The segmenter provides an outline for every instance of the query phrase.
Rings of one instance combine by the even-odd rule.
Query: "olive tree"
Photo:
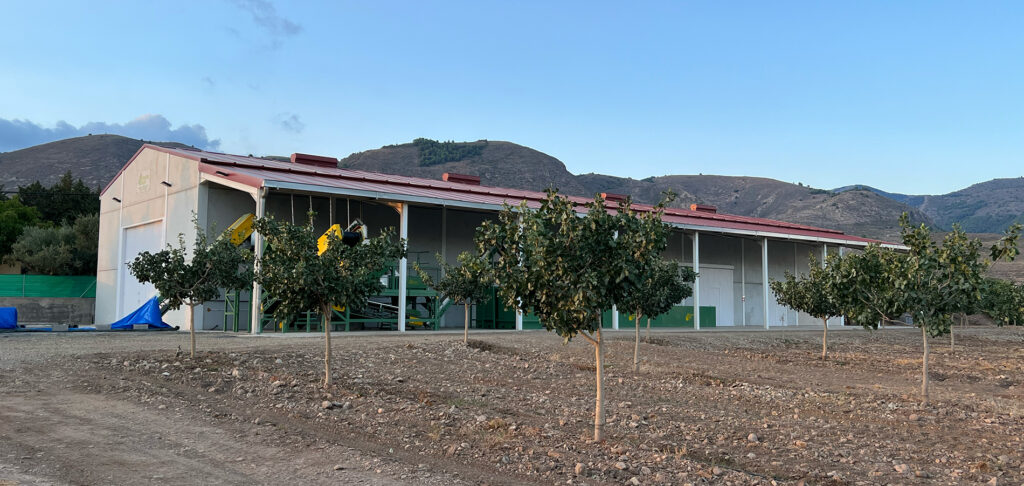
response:
[[[770,281],[770,287],[779,303],[822,320],[824,329],[823,334],[821,360],[827,360],[828,319],[839,316],[843,314],[842,303],[834,289],[837,282],[835,268],[819,261],[812,255],[810,259],[809,273],[799,276],[786,272],[782,281]]]
[[[319,235],[314,232],[311,213],[306,225],[296,225],[267,218],[258,219],[254,226],[257,233],[266,240],[267,248],[258,263],[255,277],[265,291],[278,300],[274,315],[288,318],[313,309],[321,314],[325,340],[325,388],[331,385],[331,319],[333,307],[362,308],[369,298],[383,291],[381,276],[405,254],[405,243],[393,238],[393,232],[387,230],[379,236],[351,246],[344,243],[337,232],[328,232],[327,248],[320,254],[318,246]]]
[[[633,270],[631,262],[621,257],[621,249],[616,239],[617,219],[606,210],[604,201],[600,196],[581,209],[586,213],[581,216],[572,202],[550,190],[538,209],[531,209],[525,202],[516,207],[506,205],[496,220],[483,223],[476,235],[477,250],[491,265],[499,296],[508,307],[531,312],[538,316],[545,329],[556,332],[566,342],[579,335],[594,346],[596,370],[596,393],[594,423],[594,440],[601,441],[604,437],[603,430],[605,419],[603,404],[603,341],[601,331],[601,313],[612,306],[623,294],[625,281]]]
[[[233,244],[225,235],[210,243],[205,232],[196,224],[196,238],[192,247],[187,249],[183,234],[179,234],[177,248],[169,245],[163,250],[153,253],[147,251],[139,254],[129,265],[129,269],[138,281],[152,283],[162,299],[162,307],[174,310],[186,305],[186,320],[190,335],[190,356],[194,358],[196,354],[196,346],[194,317],[195,307],[218,297],[222,289],[230,291],[241,290],[252,286],[252,256],[249,251]]]
[[[464,328],[464,343],[468,343],[468,337],[470,317],[470,306],[473,302],[478,304],[489,296],[492,285],[492,281],[487,263],[477,255],[469,252],[462,252],[457,256],[458,266],[446,264],[441,255],[436,255],[441,271],[441,277],[436,281],[417,264],[415,268],[426,285],[454,303],[463,304],[465,313]]]

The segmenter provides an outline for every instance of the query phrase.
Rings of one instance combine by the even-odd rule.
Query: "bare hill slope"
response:
[[[551,187],[570,194],[585,194],[584,188],[559,160],[536,150],[513,143],[501,141],[487,141],[480,154],[460,160],[434,165],[421,165],[419,149],[412,143],[386,146],[378,149],[355,153],[342,159],[339,167],[435,179],[440,179],[443,173],[450,172],[480,176],[484,185],[535,190],[541,190]]]
[[[70,171],[75,178],[81,178],[89,187],[101,187],[107,184],[145,142],[141,140],[115,135],[91,135],[52,142],[10,152],[0,153],[0,184],[9,190],[38,181],[46,185],[54,184],[65,172]],[[188,146],[175,142],[147,142],[165,146],[182,147]]]

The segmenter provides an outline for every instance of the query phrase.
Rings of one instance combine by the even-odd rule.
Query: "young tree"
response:
[[[982,297],[979,307],[983,313],[992,318],[999,326],[1008,325],[1024,325],[1024,286],[1008,281],[990,278],[985,280],[982,290]]]
[[[311,213],[308,223],[302,226],[276,221],[270,218],[256,220],[254,228],[266,240],[267,248],[257,265],[256,278],[266,292],[278,300],[275,315],[290,317],[311,310],[316,310],[321,314],[325,340],[325,388],[331,385],[331,317],[333,307],[362,308],[369,298],[380,293],[384,287],[379,278],[405,254],[405,243],[395,239],[390,230],[377,237],[350,246],[342,242],[340,233],[329,232],[326,250],[319,254],[318,236],[313,230]]]
[[[634,310],[635,331],[634,354],[633,360],[634,372],[639,372],[639,345],[640,337],[639,327],[642,316],[647,318],[647,338],[649,342],[651,320],[669,311],[685,299],[693,295],[693,289],[692,284],[698,275],[689,267],[680,266],[678,262],[661,260],[660,257],[650,264],[639,277],[634,291],[628,293],[620,304],[623,309]]]
[[[252,285],[252,257],[250,252],[231,243],[227,236],[223,236],[210,243],[204,230],[197,224],[195,242],[191,249],[187,248],[183,235],[179,235],[179,244],[177,248],[168,245],[166,249],[154,253],[142,252],[129,264],[129,270],[139,281],[152,283],[163,300],[163,306],[169,309],[178,309],[183,305],[187,306],[186,319],[190,335],[190,356],[194,358],[196,354],[196,345],[194,315],[195,307],[218,297],[222,290],[242,290]]]
[[[441,255],[436,255],[443,276],[436,283],[418,264],[414,265],[421,278],[425,284],[453,302],[463,305],[465,313],[464,330],[464,343],[468,343],[468,338],[470,315],[470,306],[473,302],[478,304],[489,295],[493,285],[489,270],[485,261],[480,257],[469,252],[461,252],[457,258],[459,266],[448,265],[443,259]]]
[[[770,281],[770,287],[779,303],[795,310],[806,313],[818,319],[822,319],[824,329],[823,334],[821,360],[827,360],[828,319],[842,315],[843,309],[835,291],[834,286],[837,280],[832,266],[820,262],[812,255],[810,259],[810,271],[805,275],[797,276],[786,272],[783,281]]]
[[[940,246],[931,239],[930,230],[923,224],[917,227],[910,226],[908,217],[905,213],[900,220],[903,243],[910,250],[891,258],[888,273],[894,300],[899,303],[895,307],[910,314],[915,326],[921,328],[923,343],[922,379],[921,394],[923,403],[928,404],[928,362],[929,358],[928,337],[937,337],[950,332],[953,314],[960,312],[965,308],[965,301],[979,299],[983,273],[994,260],[1005,259],[1012,260],[1018,253],[1017,242],[1021,229],[1020,225],[1015,225],[1008,229],[1002,239],[991,247],[989,257],[983,260],[981,253],[982,244],[979,240],[968,238],[965,232],[957,225],[945,236]]]
[[[486,222],[479,228],[476,238],[479,252],[491,264],[499,295],[509,307],[534,312],[547,330],[556,332],[566,342],[580,335],[594,346],[596,369],[596,393],[594,423],[594,440],[601,441],[604,437],[603,378],[604,366],[600,316],[603,310],[610,309],[623,293],[623,281],[628,278],[632,270],[630,262],[623,258],[614,233],[618,230],[616,218],[609,214],[601,197],[586,205],[585,216],[578,215],[573,202],[550,191],[537,210],[530,209],[525,202],[516,207],[507,206],[499,213],[497,221]]]
[[[1021,229],[1019,225],[1012,226],[998,243],[992,246],[987,259],[982,259],[980,241],[971,239],[958,227],[946,236],[940,245],[933,241],[929,229],[923,225],[912,227],[905,213],[900,220],[903,244],[909,249],[902,253],[870,244],[863,252],[845,256],[829,255],[828,267],[832,277],[829,287],[841,312],[852,322],[868,328],[876,328],[880,319],[893,320],[909,314],[914,324],[922,330],[923,349],[921,394],[924,404],[928,403],[928,338],[940,336],[950,331],[953,315],[971,307],[978,300],[983,274],[993,260],[1014,258],[1018,253],[1017,242]]]
[[[894,319],[907,312],[890,277],[893,267],[900,265],[901,254],[872,243],[861,252],[841,256],[836,253],[829,254],[826,260],[834,279],[831,289],[848,322],[870,329],[877,329],[880,321],[884,319]]]

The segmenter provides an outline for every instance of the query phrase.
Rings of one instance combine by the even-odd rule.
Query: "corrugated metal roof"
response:
[[[317,192],[335,192],[356,191],[394,198],[426,199],[454,205],[461,203],[468,205],[499,206],[506,203],[515,205],[525,200],[531,207],[537,207],[546,194],[540,192],[506,188],[462,184],[444,181],[345,169],[298,164],[266,159],[188,149],[168,148],[145,144],[140,151],[149,148],[200,162],[200,170],[254,187],[280,187]],[[690,227],[753,235],[836,241],[859,246],[874,243],[899,246],[877,240],[847,235],[840,231],[767,219],[674,208],[668,208],[663,219],[668,223]],[[581,205],[593,200],[585,197],[567,196]],[[653,206],[642,204],[633,204],[634,210],[651,211]]]

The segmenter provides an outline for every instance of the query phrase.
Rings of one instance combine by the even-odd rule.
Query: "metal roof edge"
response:
[[[503,206],[494,204],[476,203],[420,196],[409,196],[403,194],[340,188],[325,186],[314,186],[307,184],[267,180],[264,185],[269,188],[283,189],[316,193],[326,193],[374,198],[381,199],[442,205],[448,207],[459,207],[471,209],[496,210],[501,210]],[[820,242],[851,246],[865,247],[873,243],[899,250],[899,245],[876,240],[864,239],[845,239],[840,237],[849,235],[840,234],[835,238],[829,238],[764,231],[755,231],[732,228],[713,227],[688,224],[666,222],[671,226],[682,229],[703,232],[752,236],[756,237]],[[310,188],[315,187],[316,191]]]

